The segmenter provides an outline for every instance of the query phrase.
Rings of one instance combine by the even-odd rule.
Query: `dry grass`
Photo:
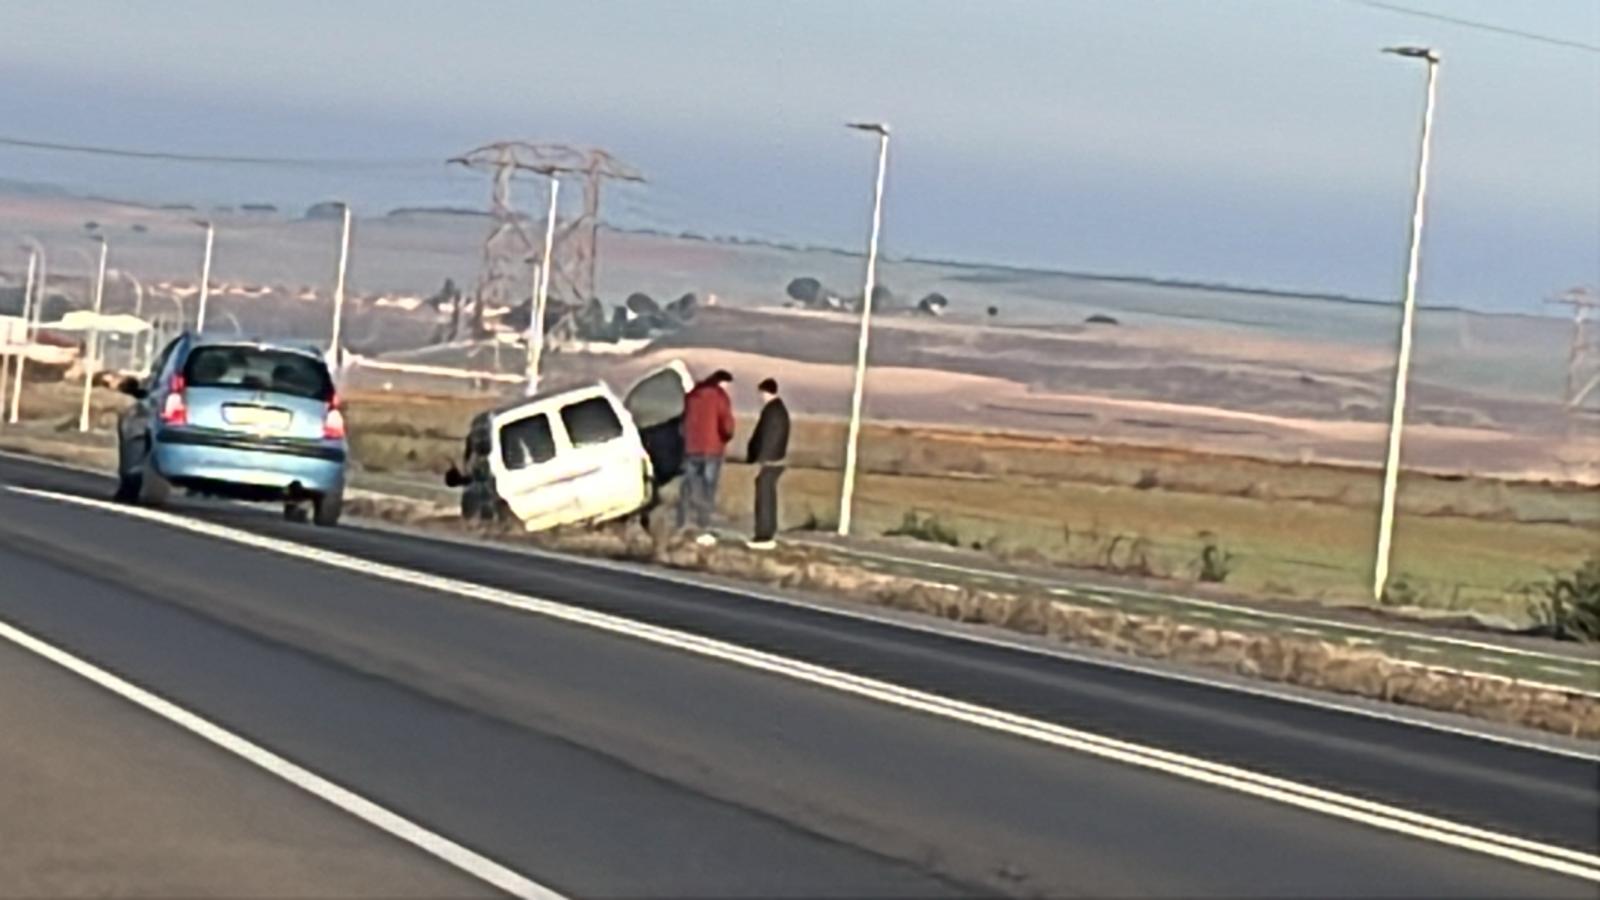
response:
[[[1244,594],[1342,602],[1367,602],[1379,480],[1373,471],[1030,436],[985,434],[935,428],[869,425],[863,435],[863,474],[858,485],[856,518],[859,534],[883,534],[902,524],[908,512],[934,516],[966,545],[1018,562],[1046,562],[1197,580],[1208,539],[1234,556],[1227,586]],[[1421,605],[1495,613],[1528,622],[1536,586],[1558,570],[1571,571],[1600,541],[1600,508],[1594,488],[1409,474],[1402,482],[1393,569]],[[352,440],[358,462],[370,472],[438,473],[459,456],[467,422],[493,399],[374,394],[349,397]],[[792,454],[794,467],[782,483],[787,528],[835,520],[843,426],[835,421],[798,421]],[[76,392],[68,384],[31,388],[24,412],[74,424]],[[733,465],[725,476],[721,507],[732,522],[747,522],[752,501],[751,474]],[[121,398],[103,391],[96,398],[97,420],[107,427]]]

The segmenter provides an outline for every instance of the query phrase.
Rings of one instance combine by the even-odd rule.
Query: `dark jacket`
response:
[[[790,433],[790,417],[782,398],[775,398],[765,404],[749,441],[746,460],[751,464],[780,465],[786,460]]]
[[[720,385],[700,383],[686,395],[684,403],[683,430],[686,454],[690,456],[722,456],[728,443],[734,435],[735,425],[730,398]]]

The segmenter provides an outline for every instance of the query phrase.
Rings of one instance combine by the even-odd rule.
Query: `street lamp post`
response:
[[[195,220],[195,224],[205,228],[205,238],[195,331],[199,333],[204,331],[206,322],[214,243],[214,223],[208,220]]]
[[[38,252],[30,248],[25,280],[21,321],[22,329],[22,344],[15,350],[18,361],[16,367],[19,383],[22,376],[22,360],[28,349],[30,343],[27,339],[31,299],[38,262]],[[8,354],[0,358],[0,399],[6,398],[10,374],[12,368],[11,359],[12,354]],[[8,325],[6,341],[9,346],[11,340],[11,333]]]
[[[1389,577],[1402,434],[1413,339],[1416,288],[1419,274],[1420,250],[1424,221],[1425,199],[1435,105],[1439,54],[1431,48],[1413,47],[1391,47],[1383,52],[1426,61],[1427,75],[1413,207],[1409,230],[1409,246],[1390,428],[1388,435],[1381,508],[1374,567],[1373,592],[1375,599],[1382,599]]]
[[[549,181],[547,220],[540,263],[536,275],[530,309],[530,321],[527,334],[527,356],[525,366],[525,395],[532,396],[538,391],[540,380],[540,370],[545,339],[544,324],[547,304],[557,210],[557,204],[560,182],[553,171],[547,173]]]
[[[336,281],[333,302],[334,307],[330,341],[330,354],[335,372],[339,371],[341,356],[340,344],[342,327],[342,312],[345,301],[346,279],[351,233],[351,210],[348,204],[342,204],[342,225],[340,251],[336,273]]]
[[[883,123],[851,123],[846,127],[877,134],[880,139],[872,218],[868,249],[851,410],[841,491],[838,532],[842,536],[848,536],[851,524],[858,455],[871,317],[876,281],[876,269],[890,128]]]
[[[93,317],[85,341],[84,371],[79,422],[79,432],[88,432],[90,425],[90,412],[93,381],[99,367],[100,348],[99,343],[100,332],[99,321],[103,308],[104,287],[109,243],[102,237],[97,239],[100,245],[100,249],[93,300]]]
[[[38,275],[30,295],[25,295],[23,313],[25,350],[19,355],[13,382],[7,421],[14,424],[19,420],[20,401],[28,350],[32,345],[38,321],[41,317],[47,279],[47,257],[42,246],[36,241],[31,241],[30,261],[36,257],[38,261]]]

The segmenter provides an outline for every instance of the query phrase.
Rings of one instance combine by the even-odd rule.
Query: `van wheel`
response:
[[[314,508],[313,521],[317,526],[328,527],[336,526],[341,518],[343,498],[342,491],[320,495],[314,501]]]

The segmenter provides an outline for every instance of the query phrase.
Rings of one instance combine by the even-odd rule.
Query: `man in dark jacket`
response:
[[[714,544],[716,539],[708,531],[716,503],[716,495],[726,448],[734,435],[735,425],[730,399],[722,385],[733,382],[733,376],[725,370],[718,370],[695,387],[685,396],[683,422],[685,460],[677,510],[677,524],[680,529],[688,525],[692,511],[694,524],[704,532],[696,539],[703,544]]]
[[[760,383],[759,390],[764,401],[761,413],[747,448],[747,462],[759,467],[755,485],[755,527],[752,540],[747,545],[753,549],[770,549],[774,547],[778,526],[779,510],[777,486],[785,466],[790,433],[790,417],[775,380],[768,378]]]

